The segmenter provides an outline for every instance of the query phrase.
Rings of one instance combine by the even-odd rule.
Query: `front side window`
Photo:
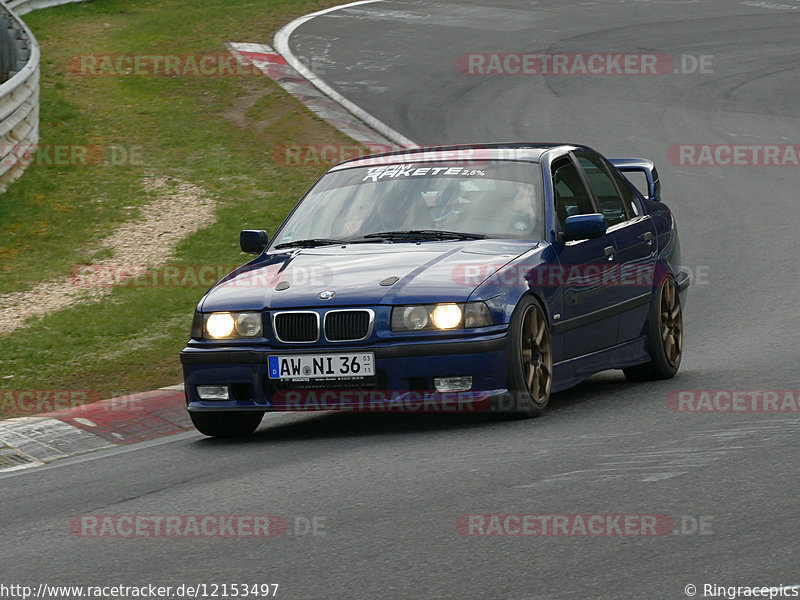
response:
[[[538,165],[527,162],[503,161],[488,161],[471,164],[432,163],[425,162],[357,167],[328,173],[312,188],[276,235],[275,245],[306,239],[331,239],[347,241],[382,232],[427,230],[455,232],[495,238],[542,239],[544,221],[541,178]]]
[[[570,216],[594,213],[595,211],[588,192],[575,165],[569,159],[565,158],[555,162],[552,168],[557,218],[562,231],[566,231],[566,218]]]
[[[617,224],[627,220],[627,214],[614,182],[611,177],[605,165],[599,157],[582,153],[576,153],[576,157],[584,171],[589,186],[597,199],[601,211],[604,215],[609,226]]]

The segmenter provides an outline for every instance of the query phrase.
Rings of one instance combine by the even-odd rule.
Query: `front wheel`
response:
[[[631,381],[655,380],[672,378],[677,372],[681,363],[683,342],[683,331],[682,312],[679,295],[676,283],[672,277],[667,277],[659,288],[657,296],[653,302],[648,320],[648,352],[651,358],[651,362],[623,369],[626,378]]]
[[[543,309],[537,300],[527,295],[517,307],[512,317],[510,331],[508,389],[511,394],[512,406],[510,414],[516,417],[536,417],[542,414],[548,404],[552,382],[552,350],[549,326]]]
[[[190,412],[190,417],[195,428],[202,434],[213,437],[237,437],[249,435],[255,431],[261,422],[264,413],[260,411],[235,412],[219,411],[217,412]]]

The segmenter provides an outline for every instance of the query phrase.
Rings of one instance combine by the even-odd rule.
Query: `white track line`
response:
[[[278,31],[274,36],[273,45],[276,51],[286,60],[288,64],[304,77],[323,93],[356,117],[393,142],[403,147],[410,148],[419,147],[416,143],[404,136],[341,95],[315,74],[290,51],[289,39],[292,34],[299,26],[312,19],[322,15],[349,7],[378,2],[382,2],[384,0],[361,0],[326,9],[300,17],[291,22]]]

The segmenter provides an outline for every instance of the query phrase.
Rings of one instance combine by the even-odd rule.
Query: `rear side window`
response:
[[[553,183],[555,194],[555,204],[558,221],[564,232],[566,217],[581,214],[589,214],[595,212],[588,192],[574,164],[568,160],[557,161],[553,166]]]
[[[603,162],[598,157],[587,154],[575,154],[585,173],[589,186],[597,198],[601,211],[604,215],[609,226],[624,222],[628,217],[624,206],[611,175]]]
[[[642,211],[637,198],[633,191],[630,189],[630,185],[624,176],[612,169],[611,173],[618,185],[624,206],[628,214],[628,218],[631,219],[641,215]]]

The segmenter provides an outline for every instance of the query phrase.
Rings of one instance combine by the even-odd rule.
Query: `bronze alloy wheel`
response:
[[[677,285],[673,277],[668,277],[661,282],[652,303],[647,326],[647,350],[651,360],[647,363],[624,368],[623,372],[628,380],[637,381],[667,379],[675,376],[681,363],[683,346],[683,333],[682,310]]]
[[[552,381],[552,354],[549,331],[545,317],[540,308],[536,304],[528,306],[522,319],[522,329],[520,339],[520,349],[523,380],[533,402],[538,405],[545,404],[549,398]]]
[[[683,339],[683,328],[681,307],[676,282],[670,277],[665,282],[661,289],[660,308],[660,331],[665,357],[671,366],[675,367],[680,363]]]

